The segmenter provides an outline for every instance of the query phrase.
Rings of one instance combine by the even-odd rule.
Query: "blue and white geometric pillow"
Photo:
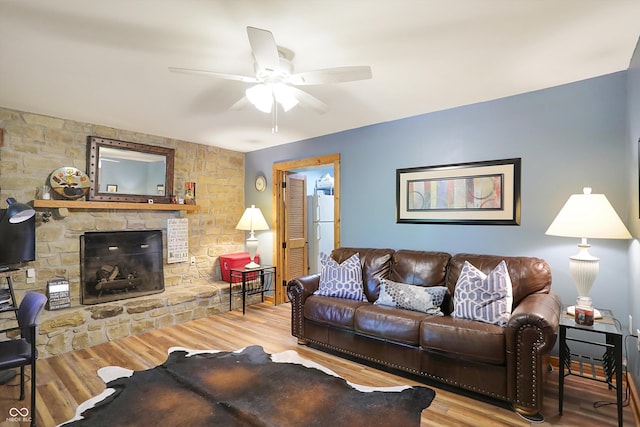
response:
[[[454,294],[454,308],[453,317],[480,321],[505,327],[511,315],[513,301],[512,286],[505,261],[503,261],[487,275],[466,261],[457,282]]]
[[[381,277],[380,282],[381,284],[379,296],[374,304],[379,305],[394,307],[415,311],[422,312],[433,315],[442,316],[443,314],[440,307],[448,288],[441,286],[426,287],[395,282]]]
[[[356,300],[361,301],[366,301],[366,297],[364,293],[362,274],[362,269],[358,253],[356,253],[341,264],[339,264],[329,256],[324,253],[320,253],[321,270],[320,275],[319,289],[314,292],[314,295],[336,297]]]

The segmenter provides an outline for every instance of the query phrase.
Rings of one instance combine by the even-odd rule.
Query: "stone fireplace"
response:
[[[80,237],[81,304],[89,305],[159,293],[164,291],[163,253],[162,246],[162,231],[158,230],[140,231],[88,232]]]

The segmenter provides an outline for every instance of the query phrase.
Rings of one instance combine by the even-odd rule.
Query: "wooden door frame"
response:
[[[276,273],[274,303],[279,304],[285,302],[284,262],[284,250],[281,245],[284,240],[284,216],[283,207],[284,205],[282,188],[285,178],[286,172],[302,169],[327,165],[332,165],[334,172],[334,247],[340,247],[340,153],[326,155],[297,160],[274,163],[272,170],[272,203],[274,232],[273,249],[275,265],[278,266]]]

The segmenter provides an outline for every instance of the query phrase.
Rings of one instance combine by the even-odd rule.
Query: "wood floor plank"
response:
[[[323,365],[351,382],[368,386],[425,385],[411,377],[401,376],[306,346],[299,346],[290,333],[290,304],[285,304],[275,307],[267,303],[251,305],[243,317],[241,309],[216,315],[71,352],[38,361],[37,391],[38,395],[37,421],[39,426],[53,426],[71,418],[79,404],[103,391],[106,387],[97,374],[98,369],[112,365],[137,370],[148,369],[164,362],[171,347],[235,351],[250,345],[260,345],[270,354],[294,349],[302,357]],[[544,414],[546,419],[542,426],[617,426],[615,404],[594,408],[593,403],[597,401],[615,401],[615,390],[607,390],[607,385],[569,376],[565,383],[564,415],[558,415],[557,369],[550,376],[545,388]],[[436,391],[436,398],[422,416],[422,426],[454,426],[467,427],[488,426],[517,427],[531,425],[511,410],[487,403],[440,388],[435,384],[425,384]],[[29,407],[29,385],[27,385],[27,398],[22,402],[18,401],[19,387],[17,378],[9,385],[0,386],[0,425],[4,425],[11,407]],[[631,411],[627,406],[624,410],[625,425],[635,425]]]

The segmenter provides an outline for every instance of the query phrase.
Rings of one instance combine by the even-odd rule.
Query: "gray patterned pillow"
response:
[[[335,297],[350,299],[361,301],[366,301],[366,297],[364,293],[362,274],[362,269],[358,253],[356,253],[341,264],[339,264],[329,256],[324,253],[320,253],[321,270],[320,275],[319,289],[314,292],[315,295]]]
[[[480,321],[505,327],[511,315],[513,301],[512,286],[505,261],[504,260],[487,275],[466,261],[459,276],[454,293],[454,308],[453,317]]]
[[[387,279],[381,278],[379,283],[381,284],[379,297],[374,304],[395,307],[435,315],[442,316],[443,314],[440,308],[447,290],[445,286],[437,286],[429,287],[405,284],[392,281]]]

